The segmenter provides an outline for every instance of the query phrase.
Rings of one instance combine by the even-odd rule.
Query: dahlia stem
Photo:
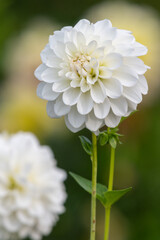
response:
[[[115,154],[115,148],[111,147],[111,151],[110,164],[109,176],[108,191],[112,191],[113,187],[114,170]],[[110,220],[110,207],[109,207],[105,209],[105,229],[104,240],[109,240],[109,236]]]
[[[92,141],[93,147],[92,164],[92,189],[91,206],[91,223],[90,236],[90,240],[95,240],[96,226],[96,192],[97,176],[97,138],[95,134],[93,132],[92,134]]]

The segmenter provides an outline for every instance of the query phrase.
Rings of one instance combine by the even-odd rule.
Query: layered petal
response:
[[[128,105],[127,100],[123,97],[121,95],[121,97],[114,99],[110,99],[110,103],[112,111],[116,116],[125,116],[128,110]]]
[[[99,83],[100,82],[96,82],[91,88],[90,92],[91,94],[91,96],[94,102],[99,103],[100,103],[104,102],[105,96],[104,88],[103,90],[101,86]]]
[[[56,99],[59,95],[59,93],[53,91],[52,88],[52,84],[42,82],[40,83],[39,84],[37,88],[37,96],[38,96],[43,99],[50,101],[52,101]]]
[[[54,113],[58,116],[63,116],[69,113],[69,112],[71,108],[69,105],[64,104],[64,103],[61,96],[55,101],[54,108]]]
[[[93,110],[92,112],[88,114],[86,122],[86,126],[90,131],[95,132],[102,126],[103,120],[99,119],[95,116]]]
[[[73,127],[75,128],[79,128],[84,124],[86,117],[83,115],[82,115],[78,112],[76,107],[74,105],[71,109],[71,110],[68,115],[68,120]]]
[[[55,102],[53,101],[48,101],[47,104],[47,108],[46,108],[48,116],[52,118],[58,118],[60,117],[56,115],[54,110],[54,106]]]
[[[105,119],[105,123],[108,127],[113,128],[117,127],[120,122],[121,118],[122,117],[116,116],[111,110],[108,115]]]
[[[113,78],[109,79],[102,80],[104,81],[102,82],[104,86],[106,93],[107,96],[111,98],[117,98],[121,96],[123,89],[121,83],[116,79]]]
[[[110,100],[109,102],[108,98],[106,98],[103,103],[98,104],[94,104],[94,113],[96,117],[100,119],[104,119],[108,114],[110,109]]]
[[[76,104],[81,94],[80,89],[78,88],[70,88],[64,92],[63,95],[63,101],[66,105],[70,105],[71,106]]]
[[[65,118],[65,123],[68,129],[74,133],[75,133],[81,130],[86,126],[84,125],[80,126],[82,127],[77,128],[73,127],[70,123],[68,119],[68,115],[66,115]]]
[[[78,100],[77,105],[77,109],[80,114],[84,115],[88,114],[92,109],[93,107],[93,101],[89,91],[85,93],[82,93]]]
[[[123,96],[127,98],[129,100],[137,104],[141,102],[142,100],[142,95],[140,89],[139,90],[138,86],[133,87],[135,88],[124,87],[123,94]]]

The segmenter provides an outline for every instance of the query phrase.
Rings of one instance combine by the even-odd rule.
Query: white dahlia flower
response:
[[[136,109],[138,104],[142,101],[142,94],[146,94],[148,90],[148,86],[145,78],[143,75],[146,71],[148,67],[138,57],[147,53],[147,48],[141,44],[137,42],[131,32],[113,27],[109,20],[98,21],[94,25],[87,20],[81,20],[73,27],[63,27],[60,31],[56,31],[49,38],[49,42],[41,53],[42,64],[35,70],[35,76],[42,82],[38,85],[37,92],[38,96],[48,101],[47,106],[47,112],[50,117],[57,118],[65,115],[65,121],[67,126],[71,131],[76,132],[86,127],[91,131],[95,132],[105,125],[109,127],[116,127],[119,123],[122,116],[126,116]]]
[[[58,215],[64,212],[64,204],[66,197],[65,187],[63,183],[67,174],[56,166],[56,161],[50,148],[46,146],[41,146],[36,138],[33,134],[21,132],[11,136],[0,134],[0,240],[7,240],[20,239],[28,237],[33,240],[37,240],[41,239],[43,235],[48,235],[57,221],[58,219]]]

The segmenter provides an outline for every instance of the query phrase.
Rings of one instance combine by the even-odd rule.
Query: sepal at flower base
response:
[[[103,146],[107,144],[108,143],[109,143],[111,147],[116,148],[116,147],[118,143],[121,144],[121,142],[119,138],[120,137],[124,135],[117,133],[119,129],[117,127],[115,128],[108,128],[108,130],[106,131],[101,132],[99,135],[98,139],[101,146]]]
[[[82,146],[85,151],[88,155],[92,156],[93,152],[93,147],[91,142],[87,137],[83,136],[79,136]]]
[[[123,196],[133,188],[128,188],[120,190],[116,190],[108,191],[107,187],[105,185],[98,183],[97,184],[96,196],[99,201],[100,199],[100,201],[105,208],[111,207],[115,202],[116,202]],[[70,172],[70,174],[79,185],[86,191],[91,194],[92,192],[92,183],[91,181],[76,174]]]
[[[107,144],[108,142],[108,136],[107,132],[101,132],[99,135],[98,139],[101,146],[103,146]]]

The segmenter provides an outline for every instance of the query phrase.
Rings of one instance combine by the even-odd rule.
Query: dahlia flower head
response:
[[[57,167],[55,158],[50,148],[46,146],[40,146],[40,145],[36,137],[30,133],[19,132],[17,134],[10,136],[4,134],[0,134],[0,239],[5,240],[22,239],[28,237],[34,240],[41,240],[43,235],[48,235],[52,229],[53,225],[55,225],[58,219],[59,214],[63,213],[65,209],[64,204],[66,197],[65,187],[63,182],[66,177],[66,173]]]
[[[52,118],[59,118],[65,115],[65,121],[66,125],[72,132],[76,132],[86,127],[88,129],[93,132],[97,132],[101,127],[106,126],[113,128],[119,124],[121,117],[128,116],[132,111],[136,110],[137,106],[142,100],[142,94],[147,94],[148,86],[144,74],[149,67],[144,64],[138,57],[147,54],[147,48],[141,44],[137,42],[131,32],[113,27],[110,21],[106,19],[95,23],[91,23],[87,20],[83,19],[78,22],[74,27],[63,27],[60,31],[56,31],[49,38],[49,42],[41,53],[42,64],[35,70],[35,75],[40,81],[37,90],[37,95],[43,99],[48,100],[47,107],[47,113]]]

